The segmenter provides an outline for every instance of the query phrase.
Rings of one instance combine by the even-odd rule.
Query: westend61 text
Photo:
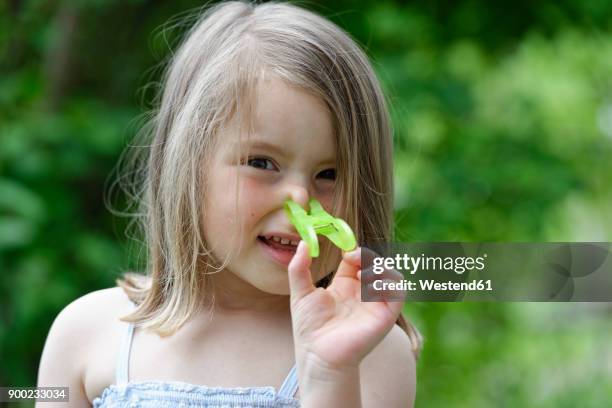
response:
[[[373,282],[373,289],[380,291],[413,291],[417,290],[428,291],[492,291],[493,289],[491,280],[474,280],[467,282],[454,282],[450,281],[446,282],[437,282],[434,280],[429,279],[429,280],[420,279],[418,282],[418,288],[415,281],[402,280],[400,281],[389,281],[377,280]]]

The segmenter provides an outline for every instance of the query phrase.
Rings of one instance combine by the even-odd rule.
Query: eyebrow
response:
[[[286,153],[281,147],[269,142],[261,140],[250,140],[250,143],[246,142],[245,144],[249,149],[258,148],[272,151],[277,154],[285,158],[287,157]]]
[[[245,145],[251,149],[258,148],[271,151],[283,157],[284,159],[288,157],[284,149],[278,145],[265,141],[266,140],[251,139],[250,143],[246,141]],[[333,157],[320,161],[325,164],[336,165],[336,161]]]

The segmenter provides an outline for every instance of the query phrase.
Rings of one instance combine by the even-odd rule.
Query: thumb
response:
[[[291,261],[288,266],[288,274],[290,290],[290,295],[293,300],[299,300],[315,290],[310,270],[311,260],[308,245],[302,240],[301,240]]]

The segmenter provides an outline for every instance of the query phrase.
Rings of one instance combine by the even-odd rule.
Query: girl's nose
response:
[[[290,199],[294,201],[304,208],[307,208],[307,205],[310,198],[309,190],[304,184],[300,183],[295,183],[295,182],[288,185],[286,191],[286,195],[285,200]]]

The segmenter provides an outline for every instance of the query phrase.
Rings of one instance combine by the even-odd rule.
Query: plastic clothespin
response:
[[[356,239],[354,233],[346,222],[339,218],[335,218],[325,211],[319,202],[314,199],[309,200],[310,214],[298,204],[292,200],[287,200],[284,204],[285,211],[290,221],[295,227],[302,239],[308,244],[311,258],[318,257],[319,253],[319,247],[317,234],[324,235],[333,243],[342,250],[347,251],[353,250],[356,246]]]

